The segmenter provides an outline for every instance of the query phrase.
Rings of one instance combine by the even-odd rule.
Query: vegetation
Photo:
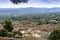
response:
[[[57,29],[55,30],[50,34],[49,39],[52,40],[60,40],[60,29]]]
[[[6,20],[4,25],[4,29],[1,29],[0,32],[0,37],[15,37],[16,33],[17,34],[20,36],[22,36],[22,33],[17,31],[18,32],[14,31],[16,32],[10,32],[14,29],[13,28],[11,20]]]
[[[7,37],[14,37],[16,35],[13,33],[9,33],[8,32]]]
[[[10,20],[6,20],[4,25],[4,29],[1,29],[0,32],[0,36],[3,37],[12,37],[16,35],[10,32],[14,29],[13,28],[12,24]]]
[[[0,36],[3,37],[7,36],[8,32],[7,30],[3,29],[1,29],[0,32]]]
[[[11,21],[10,20],[6,20],[4,26],[4,28],[10,32],[13,30],[13,26]]]
[[[10,18],[11,20],[14,20],[12,22],[10,20],[6,20],[7,17],[6,18],[5,17],[1,17],[4,22],[4,18],[6,20],[4,24],[4,30],[5,30],[9,32],[6,32],[6,36],[5,33],[0,32],[0,34],[2,37],[13,37],[16,36],[16,33],[18,36],[22,36],[23,34],[19,32],[16,32],[16,31],[15,32],[12,32],[13,29],[13,26],[12,23],[14,21],[15,22],[15,21],[22,21],[22,20],[31,20],[32,23],[31,24],[32,25],[32,28],[37,25],[37,29],[41,30],[41,31],[51,32],[51,31],[53,31],[50,35],[49,38],[50,40],[60,40],[59,38],[60,38],[59,34],[60,35],[60,29],[56,30],[55,29],[57,26],[60,26],[59,24],[57,24],[60,21],[60,16],[57,17],[57,15],[53,13],[48,15],[48,16],[47,13],[46,14],[43,13],[43,14],[33,14],[34,15],[30,14],[30,15],[28,15],[26,14],[26,15],[20,15],[18,16],[18,15],[17,16],[14,16],[13,15],[8,17],[8,19]],[[38,23],[36,25],[34,24],[36,20],[36,23]],[[25,27],[24,24],[23,27]],[[31,26],[28,26],[28,27],[31,27]],[[53,17],[52,15],[54,15]],[[32,25],[33,23],[34,25]],[[55,31],[53,31],[54,29]],[[4,36],[2,34],[4,34]],[[24,22],[22,23],[23,24]],[[30,25],[30,24],[27,24]],[[26,25],[27,23],[25,25]],[[41,24],[43,24],[41,25]],[[47,24],[45,25],[45,24]],[[52,21],[51,20],[52,20]],[[48,24],[48,25],[47,25]],[[55,24],[56,24],[56,25]],[[43,26],[44,25],[44,26]],[[27,27],[27,26],[26,26]]]
[[[0,32],[0,37],[14,37],[16,35],[12,33],[11,33],[4,29],[1,29]]]
[[[50,22],[46,21],[39,21],[37,25],[46,24],[50,24]]]
[[[15,31],[12,33],[17,34],[21,36],[24,35],[22,33],[18,31]]]

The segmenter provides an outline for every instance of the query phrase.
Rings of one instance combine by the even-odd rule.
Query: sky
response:
[[[25,8],[29,7],[40,8],[51,8],[56,7],[60,7],[60,0],[29,0],[28,3],[23,4],[23,3],[18,4],[16,5],[10,2],[10,0],[0,0],[0,8]]]

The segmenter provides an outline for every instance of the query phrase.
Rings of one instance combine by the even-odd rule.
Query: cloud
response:
[[[22,4],[14,5],[14,4],[9,1],[11,0],[0,0],[0,8],[15,8],[28,7],[44,7],[48,8],[55,7],[60,7],[60,0],[29,0],[28,3],[24,4],[20,3]]]

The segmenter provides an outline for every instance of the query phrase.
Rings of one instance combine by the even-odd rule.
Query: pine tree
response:
[[[6,20],[4,26],[4,28],[10,32],[13,30],[13,26],[11,21],[10,20]]]

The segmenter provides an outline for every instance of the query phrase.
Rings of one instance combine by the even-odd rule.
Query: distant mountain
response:
[[[29,7],[31,8],[0,8],[0,15],[4,15],[8,14],[8,15],[12,14],[21,13],[35,13],[48,12],[60,12],[60,8],[35,8]]]

